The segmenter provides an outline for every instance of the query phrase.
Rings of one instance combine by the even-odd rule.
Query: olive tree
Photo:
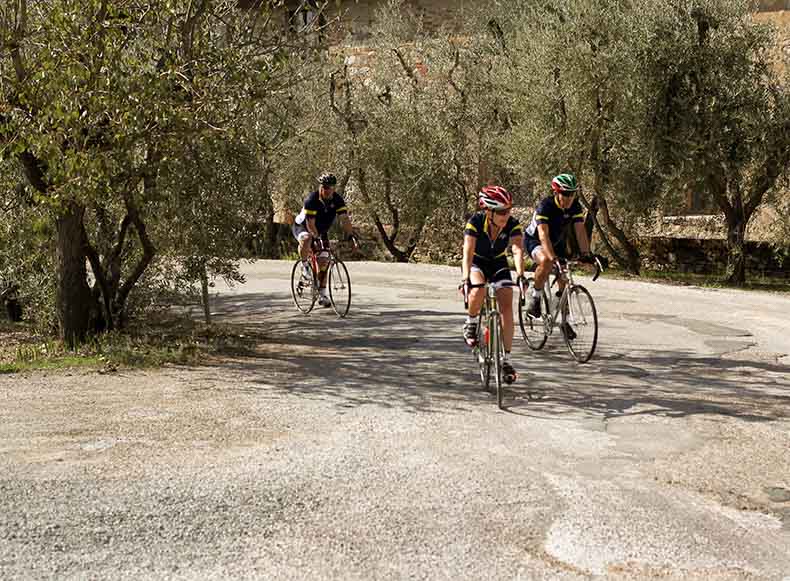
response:
[[[754,19],[751,12],[753,4],[745,0],[697,0],[686,2],[658,0],[654,3],[652,19],[655,23],[651,40],[653,51],[645,63],[645,79],[657,97],[654,103],[655,146],[674,183],[695,188],[715,203],[725,218],[728,253],[727,276],[730,283],[742,285],[746,278],[745,236],[748,224],[758,208],[770,200],[779,203],[790,164],[790,84],[774,61],[776,37],[771,27]]]
[[[359,213],[374,226],[381,244],[396,261],[408,261],[421,241],[425,228],[438,211],[462,214],[467,204],[461,172],[459,137],[453,108],[462,100],[461,93],[453,88],[453,76],[458,67],[455,47],[448,37],[428,37],[402,2],[395,1],[386,5],[378,12],[372,33],[372,64],[366,71],[350,66],[340,54],[328,72],[325,89],[317,95],[316,108],[320,121],[313,124],[304,141],[310,151],[310,158],[334,165],[346,192]]]
[[[640,58],[647,40],[640,33],[641,9],[626,1],[582,0],[571,3],[550,1],[530,6],[507,6],[498,13],[497,21],[502,23],[502,40],[509,58],[503,62],[498,75],[500,90],[514,93],[512,137],[508,153],[512,164],[522,163],[527,171],[547,184],[554,174],[569,172],[577,174],[582,185],[581,198],[585,206],[597,211],[595,224],[603,242],[615,259],[627,270],[639,273],[640,259],[636,241],[641,225],[657,204],[661,192],[655,158],[644,145],[647,139],[648,104],[640,78]]]
[[[39,206],[47,208],[52,218],[57,280],[57,311],[61,334],[70,345],[82,340],[93,328],[111,328],[122,323],[128,297],[163,247],[179,237],[159,238],[156,233],[178,231],[186,218],[204,222],[201,227],[183,228],[196,236],[182,236],[175,256],[205,256],[214,250],[202,244],[224,238],[229,219],[239,215],[212,211],[191,213],[187,210],[250,191],[251,171],[226,171],[224,185],[215,179],[197,188],[194,177],[209,160],[224,159],[218,166],[233,167],[238,147],[256,148],[245,140],[246,129],[255,123],[255,104],[280,94],[298,79],[295,63],[310,46],[291,43],[278,16],[277,2],[259,2],[244,10],[233,0],[160,1],[54,0],[36,2],[9,0],[0,5],[0,130],[4,157],[18,162]],[[162,206],[177,202],[184,206],[177,223],[157,224],[167,213],[158,213]],[[212,231],[215,226],[222,235],[211,238],[198,234]],[[196,172],[179,181],[179,171]],[[208,183],[218,187],[209,192]]]

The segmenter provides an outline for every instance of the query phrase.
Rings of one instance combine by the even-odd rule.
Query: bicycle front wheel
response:
[[[495,321],[492,326],[491,343],[491,355],[494,373],[496,390],[497,404],[500,409],[504,409],[504,392],[503,371],[502,367],[504,360],[504,347],[502,323],[501,316],[497,314],[495,317]]]
[[[591,295],[583,286],[575,285],[568,291],[567,302],[563,310],[561,327],[562,333],[571,356],[579,363],[585,363],[593,356],[597,343],[598,329],[597,312]]]
[[[339,260],[334,260],[331,265],[328,274],[328,285],[330,298],[333,309],[340,318],[345,317],[350,307],[351,299],[351,287],[350,278],[345,264]]]
[[[303,272],[303,261],[297,260],[293,267],[291,277],[291,288],[293,300],[295,305],[302,313],[307,314],[312,310],[317,298],[318,281],[312,267],[310,267],[311,277],[305,276]]]
[[[533,350],[538,350],[542,349],[548,339],[549,330],[546,323],[547,319],[550,314],[548,298],[546,297],[545,293],[541,293],[542,316],[536,320],[527,313],[527,301],[522,305],[519,300],[519,324],[522,336],[527,345]],[[534,285],[534,279],[528,278],[528,289],[532,289]]]

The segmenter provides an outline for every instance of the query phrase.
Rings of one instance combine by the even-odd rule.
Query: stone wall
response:
[[[727,252],[725,240],[682,238],[653,238],[645,241],[640,249],[644,258],[645,266],[652,270],[691,273],[709,275],[723,275],[727,261]],[[790,248],[779,251],[772,245],[760,242],[746,242],[747,262],[747,276],[763,276],[775,278],[790,279]]]

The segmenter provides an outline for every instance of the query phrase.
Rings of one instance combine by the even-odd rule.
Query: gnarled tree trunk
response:
[[[72,202],[66,205],[56,220],[58,269],[58,285],[57,300],[60,334],[67,346],[74,347],[84,340],[92,328],[92,316],[98,309],[93,295],[87,281],[86,253],[83,235],[83,223],[84,207]]]

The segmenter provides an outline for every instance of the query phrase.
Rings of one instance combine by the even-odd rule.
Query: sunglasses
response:
[[[577,192],[575,191],[561,191],[558,193],[562,196],[567,197],[571,197],[575,196]]]
[[[511,208],[506,208],[508,209],[501,209],[493,210],[494,214],[495,214],[499,216],[505,216],[511,213]]]

